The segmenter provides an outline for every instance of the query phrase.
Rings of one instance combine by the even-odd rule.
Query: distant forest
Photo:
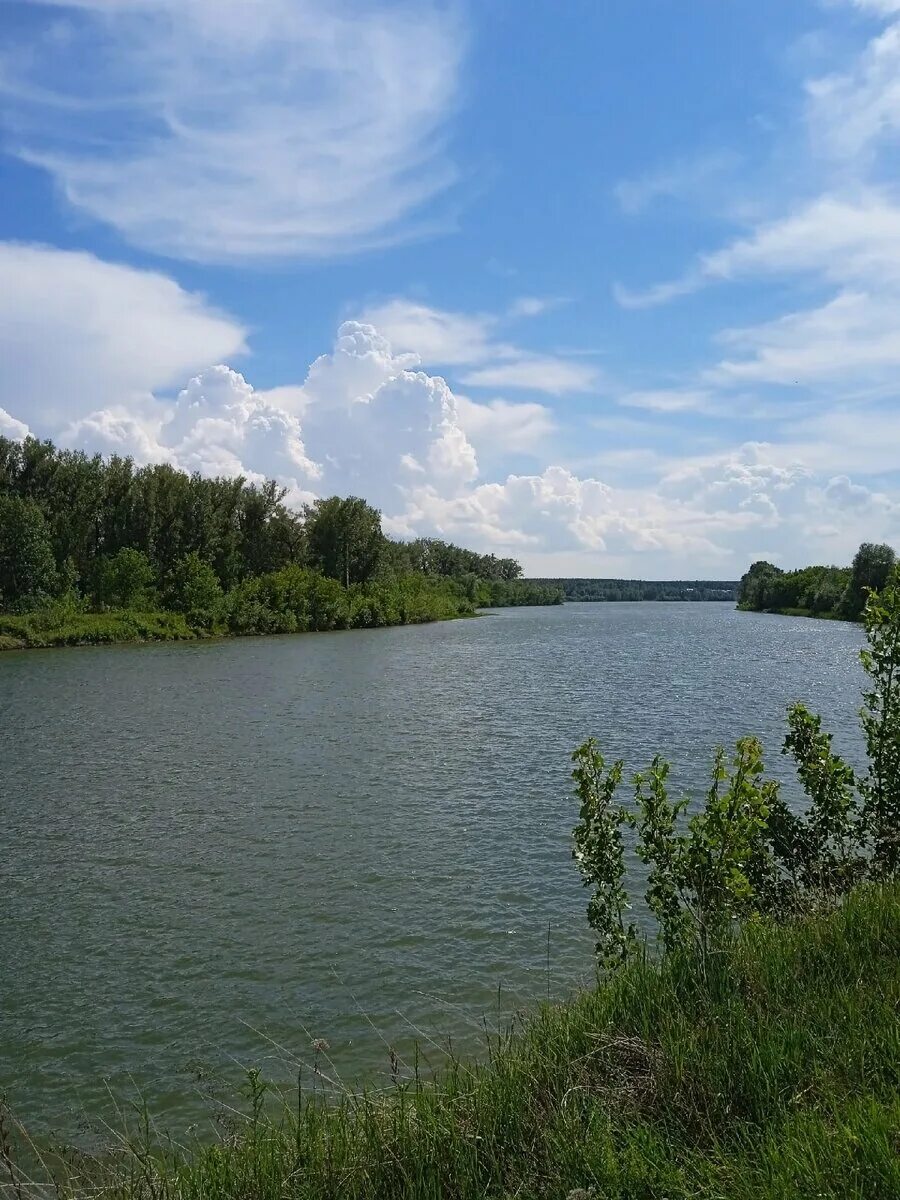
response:
[[[740,584],[736,581],[656,581],[613,579],[569,578],[536,578],[526,581],[540,588],[560,589],[567,601],[605,602],[610,601],[736,601]]]

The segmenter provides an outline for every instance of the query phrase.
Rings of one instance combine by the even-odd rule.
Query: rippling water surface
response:
[[[195,1079],[201,1069],[236,1080],[239,1065],[257,1064],[278,1077],[292,1056],[309,1061],[311,1038],[325,1038],[346,1077],[385,1069],[388,1042],[407,1049],[415,1030],[466,1042],[482,1017],[527,1003],[590,977],[590,942],[568,840],[577,809],[569,794],[569,752],[590,733],[635,770],[661,749],[671,757],[676,787],[702,789],[714,746],[750,731],[763,735],[773,771],[789,780],[779,749],[785,704],[802,697],[822,711],[840,749],[858,759],[859,630],[851,625],[736,613],[730,605],[644,603],[505,610],[481,619],[413,628],[180,645],[11,653],[0,656],[0,863],[3,878],[0,965],[0,1087],[30,1124],[73,1132],[84,1117],[111,1111],[105,1079],[117,1097],[141,1095],[176,1132],[209,1110]]]

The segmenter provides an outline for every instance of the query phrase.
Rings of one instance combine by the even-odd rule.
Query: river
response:
[[[172,645],[18,652],[0,655],[0,866],[3,878],[0,971],[0,1089],[32,1128],[73,1134],[138,1095],[175,1134],[207,1117],[217,1088],[231,1089],[249,1064],[280,1080],[315,1057],[311,1042],[321,1037],[343,1078],[387,1071],[389,1044],[405,1057],[416,1034],[469,1047],[480,1025],[591,978],[591,940],[569,842],[578,809],[569,791],[569,752],[590,733],[634,771],[660,750],[670,756],[677,791],[704,788],[714,746],[751,731],[763,737],[773,773],[790,781],[789,764],[779,755],[785,704],[799,697],[821,710],[839,748],[859,760],[860,630],[847,624],[739,613],[730,605],[643,603],[504,610],[473,620],[409,628]]]

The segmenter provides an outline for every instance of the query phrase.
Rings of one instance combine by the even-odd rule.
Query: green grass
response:
[[[169,612],[152,612],[112,611],[104,613],[90,613],[50,609],[22,615],[0,614],[0,649],[42,648],[46,647],[136,642],[183,640],[195,638],[197,634],[180,614]]]
[[[314,1076],[302,1079],[300,1091],[273,1111],[259,1092],[235,1130],[215,1144],[176,1146],[145,1134],[124,1138],[118,1151],[102,1161],[72,1158],[57,1179],[58,1194],[210,1200],[497,1198],[613,1197],[631,1200],[744,1200],[768,1198],[891,1200],[900,1194],[900,886],[861,888],[835,911],[781,927],[763,924],[746,927],[730,946],[704,961],[696,953],[634,963],[603,986],[537,1012],[521,1029],[493,1042],[482,1062],[451,1061],[431,1081],[411,1071],[387,1092],[346,1092],[325,1103]]]

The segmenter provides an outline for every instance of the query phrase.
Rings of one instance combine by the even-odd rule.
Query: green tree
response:
[[[95,573],[93,596],[95,602],[106,607],[129,609],[151,608],[149,592],[154,580],[153,568],[145,553],[134,548],[126,547],[119,550],[113,555],[100,559]]]
[[[44,602],[55,592],[57,585],[57,570],[46,520],[37,503],[19,496],[0,494],[0,603],[7,607],[30,607]]]
[[[338,580],[347,588],[356,583],[366,583],[376,572],[384,541],[380,513],[359,497],[334,497],[317,501],[305,509],[307,541],[310,561],[328,577]]]
[[[868,646],[861,652],[861,661],[871,684],[865,693],[861,719],[866,741],[869,764],[868,773],[861,786],[863,794],[863,817],[872,835],[874,859],[880,872],[888,875],[900,869],[900,568],[895,566],[883,591],[869,593],[864,615]]]
[[[867,596],[870,591],[880,591],[885,585],[896,562],[896,554],[888,544],[862,543],[856,553],[852,563],[850,581],[844,601],[844,612],[853,619],[858,619],[865,607]]]
[[[176,611],[182,612],[192,624],[207,628],[213,624],[219,612],[223,596],[222,590],[216,573],[210,565],[202,560],[196,552],[191,552],[178,561],[170,572],[166,596],[168,606]]]
[[[753,563],[750,568],[741,579],[738,594],[738,602],[740,607],[756,611],[777,606],[777,592],[783,572],[773,564],[764,560],[760,560]]]
[[[572,756],[574,767],[572,775],[580,805],[580,820],[574,831],[573,856],[577,863],[584,885],[592,888],[587,910],[589,923],[597,936],[596,951],[600,965],[609,968],[616,966],[626,959],[635,941],[637,928],[624,917],[630,906],[624,883],[625,870],[622,828],[633,823],[626,810],[613,801],[624,771],[621,759],[608,767],[594,739],[588,739]]]

